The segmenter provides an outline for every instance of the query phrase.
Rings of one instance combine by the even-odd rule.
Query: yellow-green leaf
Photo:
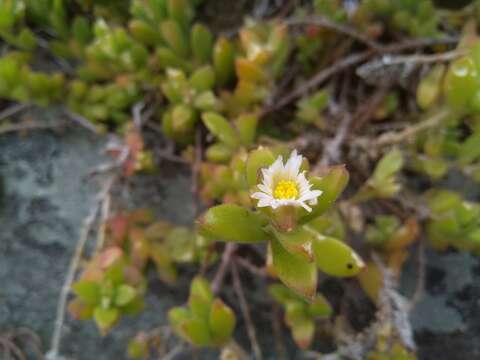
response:
[[[364,263],[354,250],[341,241],[331,237],[328,237],[317,234],[317,235],[313,244],[313,249],[315,256],[315,260],[318,267],[321,271],[329,275],[341,277],[348,277],[356,275],[364,267]]]
[[[284,284],[297,293],[308,299],[312,299],[315,294],[317,285],[317,271],[315,263],[301,260],[284,249],[280,242],[275,239],[272,239],[271,244],[273,265],[276,273],[279,278]]]
[[[209,319],[209,323],[212,335],[212,338],[216,345],[220,345],[224,343],[229,340],[235,327],[235,321],[236,323],[235,315],[232,310],[219,299],[216,299],[213,303],[211,309]]]
[[[270,237],[263,228],[265,224],[264,220],[257,214],[243,207],[232,204],[224,204],[210,208],[199,222],[199,226],[204,235],[220,239],[226,241],[242,242],[246,243],[257,242],[266,240]]]

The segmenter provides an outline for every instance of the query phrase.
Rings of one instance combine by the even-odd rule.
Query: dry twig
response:
[[[211,283],[212,292],[215,294],[219,293],[220,288],[223,283],[224,278],[229,265],[230,265],[232,257],[238,246],[238,245],[232,242],[228,242],[224,249],[219,267]]]
[[[247,331],[256,360],[260,360],[263,358],[261,350],[257,340],[255,327],[254,327],[249,308],[244,294],[239,275],[236,263],[234,261],[232,264],[233,286],[238,298],[242,314],[245,320]]]
[[[30,103],[19,103],[21,104],[16,104],[11,106],[0,112],[0,121],[8,118],[15,115],[20,112],[24,111],[32,107],[34,105]]]
[[[327,28],[346,35],[360,42],[365,44],[369,47],[378,51],[382,51],[382,45],[378,43],[372,39],[367,35],[363,33],[358,29],[355,29],[344,24],[339,23],[335,22],[324,16],[316,15],[303,18],[295,19],[291,19],[287,21],[287,24],[292,25],[315,25],[321,27]]]
[[[107,181],[102,189],[98,194],[88,216],[86,217],[73,255],[70,262],[65,280],[61,290],[57,308],[57,312],[53,334],[52,336],[51,347],[47,354],[47,359],[54,360],[58,358],[59,354],[61,337],[63,324],[64,322],[67,299],[70,292],[71,285],[74,279],[85,246],[101,205],[107,195],[109,194],[114,183],[114,176],[108,181]]]

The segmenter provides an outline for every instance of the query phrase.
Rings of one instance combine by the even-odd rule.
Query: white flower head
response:
[[[309,212],[313,209],[308,205],[316,205],[317,199],[323,192],[319,190],[311,190],[312,184],[305,178],[305,171],[299,172],[304,158],[294,150],[285,164],[282,157],[280,155],[271,166],[262,170],[263,179],[262,183],[257,185],[259,191],[252,194],[251,197],[258,200],[257,207],[265,207],[269,206],[275,209],[282,206],[287,206],[302,207]]]

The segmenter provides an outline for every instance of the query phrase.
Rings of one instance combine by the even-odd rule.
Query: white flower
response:
[[[323,192],[319,190],[311,190],[312,184],[305,178],[305,171],[300,172],[300,168],[304,158],[294,150],[285,164],[283,163],[283,159],[280,155],[273,164],[268,168],[262,170],[263,179],[262,183],[257,186],[260,191],[253,193],[251,197],[258,200],[257,207],[265,207],[269,206],[275,209],[282,206],[287,206],[302,207],[309,212],[313,209],[308,205],[316,205],[318,196]]]

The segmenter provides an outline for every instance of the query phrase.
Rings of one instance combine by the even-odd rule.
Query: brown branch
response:
[[[79,125],[92,132],[95,134],[99,134],[99,129],[90,121],[81,115],[73,112],[66,108],[64,108],[63,111],[66,116],[73,121]]]
[[[441,44],[454,44],[459,41],[459,37],[450,37],[441,39],[417,39],[409,40],[399,43],[383,46],[378,49],[356,53],[344,58],[328,67],[323,69],[310,79],[296,88],[286,95],[275,101],[275,105],[263,108],[258,117],[262,117],[280,109],[294,101],[298,98],[305,95],[311,90],[319,86],[332,76],[348,68],[361,63],[366,60],[377,54],[396,53],[402,51]]]
[[[248,271],[253,274],[262,277],[268,277],[268,275],[266,269],[254,265],[250,262],[242,257],[236,256],[235,259],[236,263],[240,266]]]
[[[360,42],[365,44],[369,47],[378,51],[382,50],[382,45],[378,43],[374,40],[370,38],[367,34],[362,33],[359,29],[352,28],[344,24],[338,23],[329,19],[324,16],[316,15],[314,16],[310,16],[305,18],[293,19],[287,21],[287,24],[292,25],[314,25],[330,29],[348,36]]]
[[[0,121],[6,119],[30,108],[34,105],[30,103],[22,103],[20,104],[16,104],[11,106],[0,112]]]
[[[70,262],[65,280],[61,290],[57,306],[57,311],[51,343],[51,347],[47,354],[46,358],[50,360],[56,359],[59,354],[62,331],[65,315],[66,304],[71,287],[72,282],[73,282],[87,241],[102,203],[106,197],[110,192],[115,180],[115,177],[113,177],[107,181],[101,190],[97,195],[94,203],[88,215],[85,219],[75,250]]]
[[[253,351],[255,355],[256,360],[260,360],[263,358],[261,350],[257,340],[255,327],[252,320],[250,311],[244,293],[241,283],[239,275],[237,266],[235,262],[233,262],[232,265],[233,285],[235,292],[238,297],[239,302],[240,306],[246,325],[248,337],[249,337]]]
[[[272,106],[261,110],[260,117],[261,117],[278,110],[289,104],[298,98],[306,94],[311,90],[317,87],[333,75],[342,71],[345,69],[360,63],[368,59],[373,54],[372,50],[359,53],[353,54],[322,70],[310,79],[296,88],[292,91],[281,98]]]
[[[330,162],[339,162],[341,159],[340,150],[347,137],[349,129],[352,119],[352,115],[348,112],[344,111],[340,124],[337,129],[337,132],[333,139],[330,140],[325,143],[323,156],[317,164],[312,172],[319,173],[322,167],[329,166]]]
[[[193,200],[192,205],[195,219],[199,215],[199,211],[200,203],[199,205],[200,177],[200,171],[202,160],[202,148],[201,141],[202,141],[200,128],[197,128],[195,135],[195,153],[194,162],[192,168],[192,178],[191,191],[193,196]]]
[[[353,117],[353,124],[352,129],[356,131],[362,128],[375,113],[382,104],[390,88],[389,84],[382,84],[376,92],[370,98],[367,103],[360,106],[356,113]]]
[[[0,127],[0,135],[3,134],[14,132],[43,129],[54,129],[64,127],[68,125],[68,124],[62,121],[60,121],[53,123],[27,122],[23,122],[18,124],[6,125]]]
[[[442,120],[450,114],[449,111],[444,109],[425,120],[417,124],[410,126],[399,132],[390,132],[383,134],[375,141],[368,146],[374,146],[379,147],[387,145],[390,145],[401,142],[405,140],[412,139],[412,137],[418,133],[430,128],[437,126]]]
[[[285,360],[288,359],[288,356],[283,337],[283,334],[280,319],[280,315],[279,306],[275,304],[272,308],[271,314],[272,322],[272,326],[275,339],[276,349],[277,354],[279,359]]]
[[[238,246],[238,245],[232,242],[226,244],[224,249],[219,267],[211,283],[211,288],[213,293],[216,294],[218,293],[223,283],[224,278],[227,270],[231,262],[232,257]]]

